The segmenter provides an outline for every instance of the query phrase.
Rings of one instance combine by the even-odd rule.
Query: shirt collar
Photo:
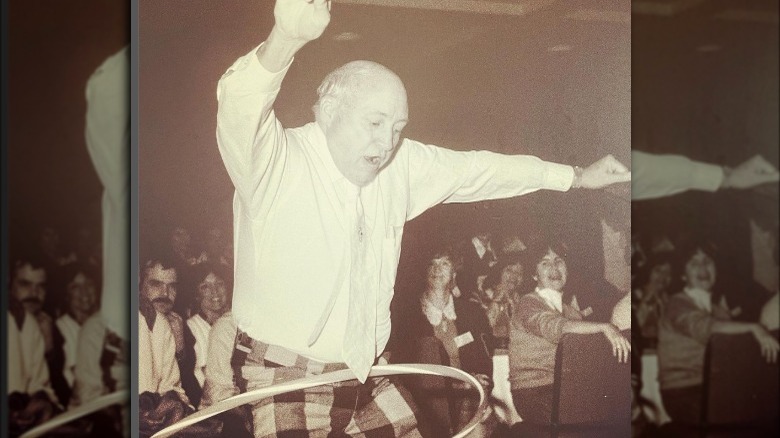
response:
[[[452,295],[449,295],[447,303],[442,310],[433,305],[431,301],[427,299],[425,293],[421,299],[422,310],[431,325],[438,326],[442,321],[443,317],[445,317],[449,320],[453,321],[457,319],[454,307],[454,301]]]
[[[541,288],[537,287],[535,291],[545,302],[549,307],[563,314],[562,299],[562,292],[553,289],[547,288]]]
[[[686,287],[683,292],[692,299],[694,303],[699,309],[704,310],[710,313],[712,312],[711,293],[699,288],[690,288]]]

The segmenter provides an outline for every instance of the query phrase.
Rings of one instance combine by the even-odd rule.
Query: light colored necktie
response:
[[[351,265],[348,315],[343,346],[343,355],[345,362],[361,382],[365,382],[376,357],[376,294],[371,282],[369,241],[361,198],[359,189],[356,194],[354,219],[351,234]]]

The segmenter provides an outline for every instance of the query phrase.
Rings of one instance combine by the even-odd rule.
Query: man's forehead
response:
[[[87,283],[92,282],[92,280],[90,276],[82,272],[78,272],[77,274],[72,277],[69,283],[70,284],[83,284]]]
[[[693,260],[707,260],[712,258],[703,250],[699,248],[696,251],[691,257],[690,259]]]
[[[31,281],[45,281],[46,277],[46,272],[43,267],[33,268],[29,263],[25,263],[17,267],[17,278],[24,278]]]
[[[220,282],[224,281],[221,276],[217,274],[212,272],[205,276],[201,281],[201,283],[213,283]]]
[[[177,273],[175,267],[164,268],[161,263],[157,263],[152,265],[147,268],[147,277],[162,281],[176,281],[177,277]]]

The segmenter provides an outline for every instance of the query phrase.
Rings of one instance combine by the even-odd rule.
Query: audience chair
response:
[[[770,364],[762,357],[759,345],[751,334],[742,335],[713,335],[706,350],[702,402],[702,421],[700,427],[701,436],[761,436],[777,436],[764,434],[771,428],[776,433],[780,407],[780,394],[778,388],[780,382],[777,363]]]

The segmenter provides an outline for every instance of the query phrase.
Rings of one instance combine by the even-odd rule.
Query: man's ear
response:
[[[325,96],[320,99],[319,106],[320,112],[320,116],[325,126],[329,126],[335,117],[337,110],[338,104],[337,99],[331,96]]]

